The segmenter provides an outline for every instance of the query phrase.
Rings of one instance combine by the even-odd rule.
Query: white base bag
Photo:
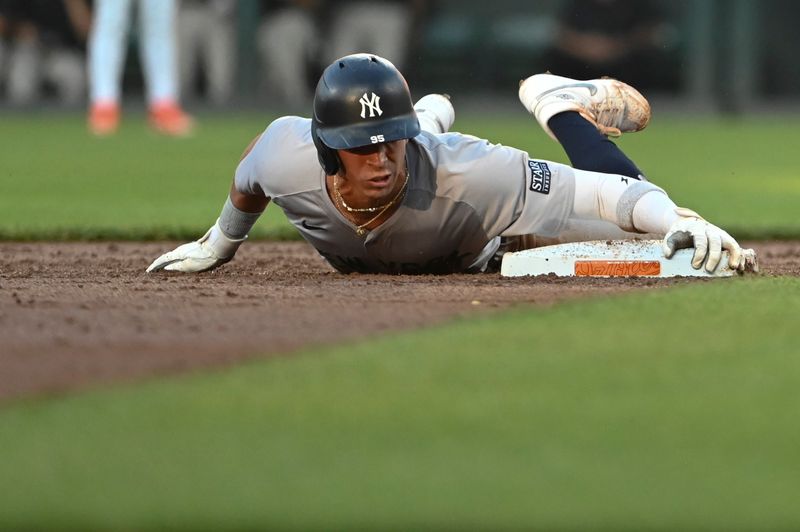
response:
[[[502,257],[501,276],[509,277],[546,275],[553,274],[559,277],[694,277],[729,277],[739,274],[728,267],[728,252],[723,250],[721,260],[715,271],[710,273],[703,268],[695,270],[690,263],[695,249],[690,248],[677,250],[671,259],[664,258],[660,240],[597,240],[554,245],[507,253]],[[755,252],[751,249],[742,250],[747,261],[746,271],[758,272],[758,267]]]

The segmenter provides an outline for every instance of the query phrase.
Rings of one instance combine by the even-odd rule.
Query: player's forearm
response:
[[[224,205],[219,218],[218,224],[224,235],[229,238],[237,240],[244,239],[250,231],[268,204],[269,199],[265,197],[242,193],[236,189],[235,185],[232,185],[229,196]]]
[[[648,182],[639,181],[623,176],[575,170],[576,189],[573,209],[575,217],[587,219],[600,219],[612,222],[625,231],[664,234],[678,217],[675,211],[676,205],[662,189]]]

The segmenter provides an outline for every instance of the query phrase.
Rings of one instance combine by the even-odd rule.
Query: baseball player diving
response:
[[[561,143],[574,166],[532,158],[527,152],[449,130],[455,115],[447,97],[429,94],[413,105],[408,85],[399,71],[387,60],[371,54],[355,54],[338,59],[325,69],[315,91],[312,119],[288,116],[273,121],[245,150],[219,218],[203,237],[158,257],[146,271],[208,271],[230,261],[269,202],[277,204],[304,238],[337,270],[343,273],[433,274],[496,271],[497,257],[513,242],[531,238],[558,239],[618,238],[621,233],[651,233],[663,238],[664,255],[670,258],[677,249],[694,247],[692,267],[715,271],[726,249],[730,268],[742,270],[746,264],[737,240],[690,209],[677,206],[663,189],[650,182],[608,137],[645,128],[650,117],[649,103],[634,88],[613,79],[579,81],[548,74],[533,75],[520,84],[519,99],[549,135]]]

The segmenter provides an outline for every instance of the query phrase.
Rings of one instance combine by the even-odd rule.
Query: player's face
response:
[[[399,140],[346,150],[338,150],[344,171],[342,177],[354,194],[373,200],[382,200],[393,195],[402,184],[405,176],[405,157],[407,140]]]

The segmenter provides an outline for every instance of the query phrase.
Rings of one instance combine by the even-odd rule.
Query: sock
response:
[[[632,161],[610,140],[596,129],[594,125],[585,119],[577,112],[570,111],[556,114],[549,120],[548,125],[566,152],[573,167],[583,170],[623,175],[641,180],[645,176]]]

